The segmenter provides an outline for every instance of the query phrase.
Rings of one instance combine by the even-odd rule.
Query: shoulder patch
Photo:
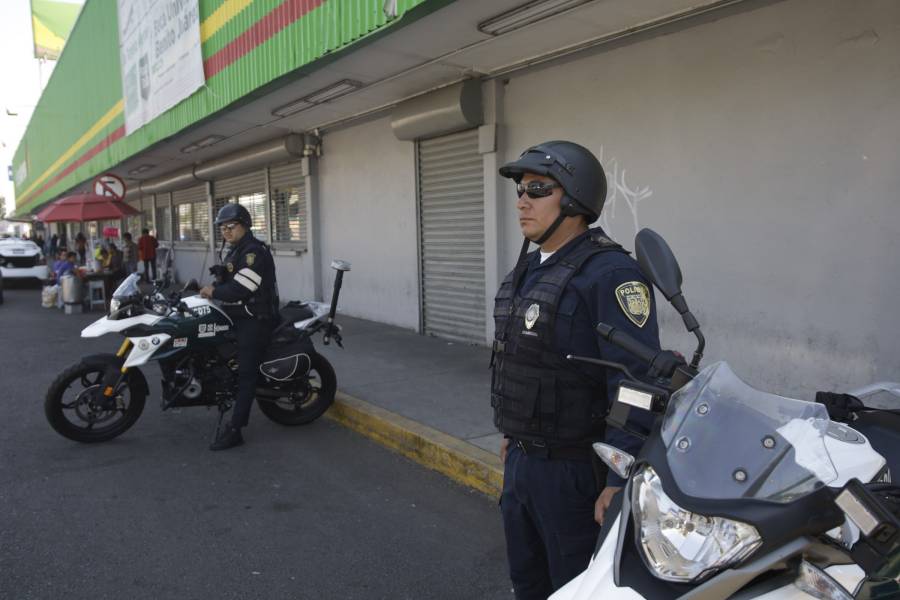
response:
[[[646,323],[650,315],[650,291],[644,283],[636,281],[631,281],[619,285],[615,290],[616,299],[622,311],[628,319],[640,328]]]
[[[255,253],[249,253],[245,255],[245,261],[247,265],[247,266],[251,266],[254,264],[255,260]]]
[[[227,263],[226,264],[226,268],[229,273],[231,273],[234,271],[234,267],[233,263],[229,262]]]

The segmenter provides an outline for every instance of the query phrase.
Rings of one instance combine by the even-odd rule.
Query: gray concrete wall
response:
[[[194,277],[202,285],[210,284],[211,278],[208,272],[209,267],[216,263],[212,253],[202,248],[186,246],[182,246],[176,243],[175,250],[175,258],[174,262],[175,276],[179,282],[185,283]],[[158,267],[160,277],[165,268],[160,257]]]
[[[419,316],[414,143],[397,141],[391,130],[389,119],[383,118],[327,134],[323,141],[323,154],[318,163],[320,246],[324,297],[330,298],[335,272],[328,267],[333,258],[352,261],[352,271],[345,276],[339,308],[347,314],[413,329],[418,329]]]
[[[814,390],[852,386],[878,379],[900,380],[900,317],[895,306],[900,292],[900,171],[897,167],[900,126],[900,3],[893,0],[786,0],[729,17],[514,76],[504,90],[503,122],[500,139],[505,157],[512,160],[526,146],[548,139],[573,139],[595,150],[608,170],[612,188],[602,221],[613,236],[630,248],[637,228],[653,227],[667,238],[683,264],[686,297],[702,322],[709,341],[706,361],[725,358],[750,382],[780,392],[808,396]],[[511,185],[500,189],[502,202],[508,202],[507,218],[501,219],[500,270],[511,269],[520,243]],[[673,310],[661,309],[664,342],[686,351],[694,349]]]

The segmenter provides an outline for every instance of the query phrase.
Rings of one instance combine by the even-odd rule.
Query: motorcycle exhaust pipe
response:
[[[351,264],[347,261],[336,259],[330,265],[336,272],[330,308],[327,321],[327,325],[323,340],[324,345],[329,345],[335,315],[344,272],[351,270]]]

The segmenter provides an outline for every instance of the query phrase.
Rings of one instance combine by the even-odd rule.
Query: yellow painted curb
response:
[[[502,489],[502,465],[498,456],[483,449],[412,420],[338,391],[334,403],[325,416],[429,468],[437,471],[464,485],[468,486],[493,497],[499,497]]]

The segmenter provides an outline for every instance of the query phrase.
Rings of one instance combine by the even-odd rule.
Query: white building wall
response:
[[[310,301],[315,299],[314,278],[312,260],[308,251],[296,256],[293,252],[283,252],[276,250],[274,254],[274,260],[278,282],[280,298],[283,303],[294,300]]]
[[[897,168],[900,126],[900,4],[896,1],[788,0],[653,38],[512,76],[504,91],[501,149],[506,160],[513,160],[525,147],[549,139],[571,139],[594,150],[607,168],[611,186],[603,221],[611,235],[630,249],[637,229],[652,226],[669,241],[683,266],[685,294],[708,336],[707,360],[726,359],[749,381],[786,393],[810,395],[813,390],[853,386],[877,379],[900,380],[900,319],[895,303],[900,294],[900,172]],[[520,244],[512,185],[500,189],[500,201],[509,203],[501,221],[500,271],[511,269]],[[694,347],[673,310],[662,308],[663,342],[687,352]]]
[[[391,130],[389,118],[383,118],[326,134],[323,140],[323,154],[318,163],[320,246],[324,296],[329,300],[335,273],[329,267],[333,258],[352,261],[352,271],[344,277],[339,309],[346,314],[413,329],[419,327],[419,312],[414,143],[397,141]]]

